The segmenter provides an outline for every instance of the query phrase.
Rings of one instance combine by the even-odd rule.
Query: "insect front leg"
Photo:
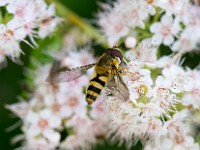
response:
[[[128,73],[128,69],[126,68],[118,68],[118,74],[121,76],[127,76],[128,75],[127,71]]]

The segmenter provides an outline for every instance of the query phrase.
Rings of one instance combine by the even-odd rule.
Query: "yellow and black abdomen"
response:
[[[87,88],[86,100],[88,104],[92,104],[98,97],[100,94],[102,90],[105,86],[106,85],[108,80],[108,76],[104,75],[102,75],[96,74],[90,81],[88,89]]]

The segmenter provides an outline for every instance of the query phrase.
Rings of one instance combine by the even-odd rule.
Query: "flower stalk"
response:
[[[90,24],[88,23],[83,19],[76,14],[66,6],[61,4],[59,1],[55,0],[46,0],[48,4],[49,3],[53,3],[55,4],[58,15],[63,17],[66,21],[68,21],[73,24],[80,28],[81,29],[86,33],[87,33],[92,37],[98,42],[102,42],[101,43],[102,46],[107,47],[107,42],[104,40],[103,39],[101,35],[100,31]]]

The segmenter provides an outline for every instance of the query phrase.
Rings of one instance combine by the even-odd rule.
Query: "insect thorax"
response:
[[[95,67],[95,70],[97,74],[105,74],[103,75],[109,74],[109,72],[113,69],[113,65],[114,66],[118,67],[116,69],[118,68],[119,64],[119,63],[116,57],[110,56],[112,55],[103,54],[99,59]]]

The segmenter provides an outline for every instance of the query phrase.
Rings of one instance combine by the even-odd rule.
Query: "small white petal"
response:
[[[156,80],[156,84],[157,86],[161,86],[163,84],[165,80],[163,76],[158,76]]]
[[[61,124],[61,118],[60,118],[56,116],[51,116],[48,121],[49,122],[49,126],[52,128],[56,128],[60,126]]]
[[[160,31],[161,29],[161,24],[159,23],[155,23],[151,25],[150,30],[152,33],[156,33]]]
[[[45,119],[49,119],[47,118],[51,117],[52,113],[50,109],[45,109],[40,112],[40,117],[44,118]]]
[[[30,111],[27,116],[26,118],[26,122],[27,121],[34,124],[34,123],[38,122],[39,118],[39,114],[34,112]]]
[[[167,25],[171,25],[173,21],[173,19],[171,15],[164,15],[161,19],[162,24]]]
[[[128,37],[127,39],[126,37],[125,44],[127,48],[134,48],[136,46],[137,42],[136,38],[134,37]]]
[[[169,139],[168,138],[164,139],[164,141],[162,143],[163,150],[164,149],[171,149],[173,145],[172,139]]]
[[[163,44],[169,46],[171,43],[172,45],[173,40],[174,42],[174,37],[172,35],[168,35],[168,36],[164,38]]]
[[[175,145],[174,149],[172,150],[184,150],[185,149],[184,146],[179,145]]]
[[[39,135],[41,132],[40,127],[39,129],[36,125],[32,125],[31,127],[27,129],[27,132],[28,136],[34,137],[35,136]]]
[[[66,117],[70,117],[73,113],[72,109],[68,109],[70,108],[67,106],[62,106],[60,112],[60,116],[66,118]]]
[[[181,45],[180,41],[178,41],[174,42],[174,44],[172,46],[172,50],[175,51],[179,51],[181,46]]]
[[[47,129],[43,131],[44,138],[45,136],[50,142],[51,143],[55,144],[59,144],[60,138],[61,137],[59,133],[51,129]]]
[[[154,34],[154,36],[152,38],[151,43],[155,45],[160,45],[162,42],[163,38],[161,34]]]

